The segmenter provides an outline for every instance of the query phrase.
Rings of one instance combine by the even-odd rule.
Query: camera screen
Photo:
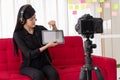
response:
[[[82,32],[84,34],[89,34],[87,33],[92,34],[94,33],[94,25],[93,20],[89,19],[91,20],[81,20]]]

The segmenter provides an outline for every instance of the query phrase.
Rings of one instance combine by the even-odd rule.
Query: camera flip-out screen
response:
[[[42,43],[45,44],[49,43],[51,41],[57,41],[58,44],[63,44],[64,42],[64,37],[63,30],[43,30],[42,33]]]

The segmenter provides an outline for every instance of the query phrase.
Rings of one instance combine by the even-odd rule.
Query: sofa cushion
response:
[[[77,65],[81,64],[81,65],[85,63],[84,57],[85,55],[84,56],[84,51],[83,47],[82,38],[78,36],[69,36],[66,38],[67,37],[64,38],[65,42],[64,44],[60,44],[55,47],[51,48],[49,48],[50,53],[53,60],[52,64],[53,62],[53,65],[57,66],[64,65],[68,66],[66,65]]]
[[[7,38],[9,39],[1,39],[0,46],[1,44],[0,49],[0,68],[1,66],[0,70],[14,70],[18,70],[20,66],[20,58],[19,57],[14,55],[14,51],[13,46],[12,38]],[[11,64],[12,64],[12,65],[11,66]],[[2,68],[3,69],[1,69],[1,68]]]
[[[6,52],[6,48],[7,42],[9,40],[3,39],[1,39],[0,42],[0,71],[3,70],[7,70],[7,67],[9,66],[6,66],[8,61],[6,56],[7,56]]]
[[[19,72],[20,71],[1,71],[0,74],[0,80],[31,80],[29,77],[21,75]]]

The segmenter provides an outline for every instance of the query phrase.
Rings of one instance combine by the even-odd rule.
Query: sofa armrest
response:
[[[109,80],[117,80],[117,67],[116,60],[114,58],[110,58],[101,56],[92,55],[92,61],[94,62],[92,62],[94,66],[97,66],[102,68],[103,66],[105,68],[108,74],[108,76]]]

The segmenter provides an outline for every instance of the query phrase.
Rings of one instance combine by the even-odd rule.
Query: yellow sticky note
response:
[[[85,9],[85,4],[81,4],[81,8],[82,10]]]
[[[100,6],[98,9],[97,7],[97,12],[101,12],[100,13],[102,12],[102,8]]]
[[[103,3],[104,2],[106,1],[104,0],[99,0],[99,2]]]
[[[113,7],[114,10],[117,10],[118,8],[118,4],[114,4]]]
[[[73,0],[68,0],[68,3],[71,4],[73,3]]]
[[[73,9],[73,5],[69,5],[69,9],[72,10]]]
[[[75,9],[78,10],[79,9],[79,5],[75,5]]]
[[[97,2],[97,0],[92,0],[92,2]]]
[[[92,1],[90,0],[86,0],[86,3],[90,3]]]

